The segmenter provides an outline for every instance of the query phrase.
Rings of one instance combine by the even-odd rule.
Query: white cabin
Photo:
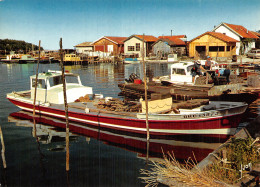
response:
[[[192,83],[192,79],[191,70],[193,68],[194,64],[194,62],[178,62],[180,63],[176,63],[172,65],[171,66],[171,82],[176,83]]]
[[[189,62],[181,61],[183,62],[176,63],[171,65],[171,82],[174,83],[181,83],[193,84],[192,79],[191,70],[194,66],[194,62]],[[218,64],[218,63],[214,61],[210,61],[212,62],[212,70],[214,70],[219,69]],[[202,66],[204,66],[206,61],[207,60],[199,60]],[[194,78],[198,77],[198,75]]]
[[[38,101],[46,103],[46,102],[54,104],[63,104],[64,102],[63,90],[62,75],[60,71],[49,71],[46,73],[39,73],[38,75],[37,94],[36,101]],[[67,102],[69,103],[73,102],[80,97],[89,94],[93,94],[93,92],[92,87],[83,86],[80,79],[79,75],[70,73],[65,73],[66,88]],[[36,75],[32,75],[34,76],[30,76],[31,94],[31,99],[34,99],[34,95],[35,89],[34,87],[35,83]]]

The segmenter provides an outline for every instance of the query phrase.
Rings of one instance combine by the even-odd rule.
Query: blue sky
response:
[[[103,36],[123,36],[127,37],[133,34],[142,34],[158,36],[163,35],[169,35],[173,29],[173,35],[182,34],[186,34],[189,40],[207,31],[209,31],[222,22],[241,25],[252,31],[260,30],[260,0],[160,0],[0,0],[0,38],[3,39],[7,38],[21,40],[36,44],[41,40],[42,46],[46,49],[59,49],[59,39],[63,37],[63,48],[73,48],[74,45],[87,41],[94,41]]]

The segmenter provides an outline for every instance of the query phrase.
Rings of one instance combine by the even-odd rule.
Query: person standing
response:
[[[202,64],[198,61],[194,61],[194,65],[192,69],[191,70],[192,80],[193,84],[195,80],[195,76],[197,75],[201,76],[202,75],[201,70],[206,70],[200,65]]]
[[[211,70],[212,68],[212,64],[211,57],[209,56],[207,56],[207,59],[205,63],[205,69],[207,70]]]
[[[230,70],[229,64],[224,71],[224,74],[223,74],[226,78],[227,84],[230,84],[230,79],[229,79],[231,71]]]

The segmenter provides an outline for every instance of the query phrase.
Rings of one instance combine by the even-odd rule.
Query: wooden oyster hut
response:
[[[189,42],[189,55],[190,57],[194,57],[196,59],[205,59],[206,56],[217,57],[231,57],[236,54],[236,43],[240,41],[238,41],[224,34],[215,32],[207,32],[193,39]]]

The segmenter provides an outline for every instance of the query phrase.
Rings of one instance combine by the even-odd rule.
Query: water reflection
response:
[[[169,137],[155,137],[150,139],[149,146],[149,159],[158,158],[163,158],[162,150],[165,153],[170,152],[174,152],[175,157],[180,160],[184,160],[195,155],[197,161],[201,161],[204,158],[226,140],[215,138],[210,138],[204,139],[197,137],[189,137],[183,140],[179,136],[177,140],[173,137]],[[94,127],[72,122],[70,125],[71,132],[70,135],[70,140],[73,141],[77,140],[78,136],[82,135],[86,137],[86,141],[90,144],[92,139],[98,140],[108,145],[114,146],[133,152],[137,153],[137,157],[142,158],[146,158],[147,150],[147,144],[146,137],[134,134],[122,134],[122,132],[109,130],[102,128]],[[41,115],[36,115],[36,133],[39,141],[43,144],[51,144],[57,142],[62,142],[62,144],[55,144],[57,147],[49,146],[52,147],[48,150],[55,151],[64,151],[65,145],[65,130],[60,127],[65,127],[65,121]],[[14,122],[18,126],[31,127],[33,132],[33,118],[32,113],[24,111],[18,111],[20,112],[11,113],[8,118],[9,122]],[[198,141],[191,141],[196,140]]]

